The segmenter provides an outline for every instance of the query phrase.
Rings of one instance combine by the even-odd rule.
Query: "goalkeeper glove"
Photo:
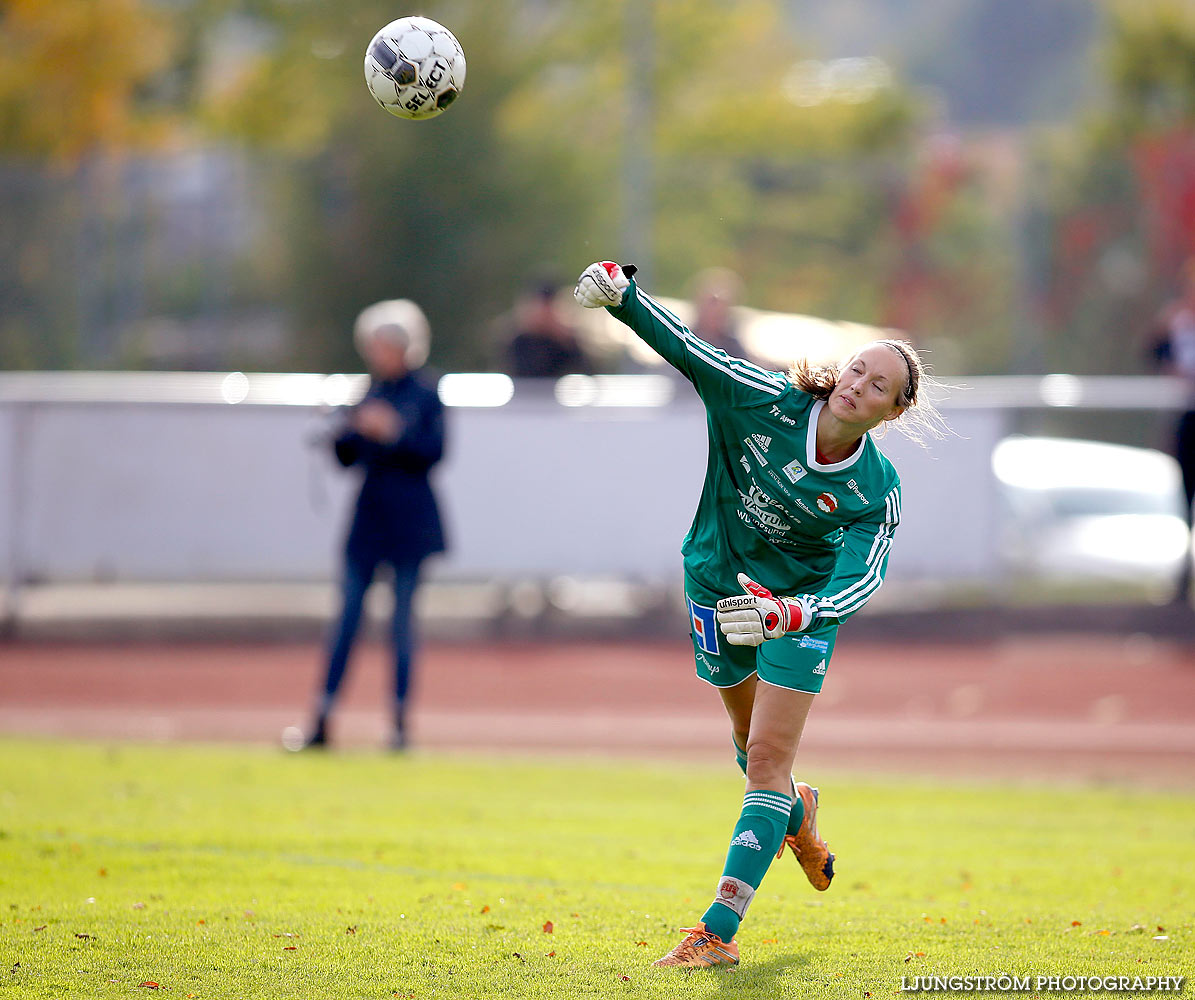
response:
[[[621,304],[623,291],[629,286],[631,279],[638,269],[633,265],[628,265],[624,268],[614,262],[604,261],[592,264],[583,271],[578,280],[574,290],[574,298],[584,308],[615,307]]]
[[[806,631],[814,621],[815,599],[810,594],[793,598],[777,597],[768,589],[752,580],[743,573],[738,573],[738,580],[744,591],[744,595],[724,598],[718,601],[716,607],[719,626],[729,644],[756,646],[790,632]]]

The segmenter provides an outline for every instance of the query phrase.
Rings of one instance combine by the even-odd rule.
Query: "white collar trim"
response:
[[[816,400],[811,410],[807,431],[807,461],[809,466],[816,471],[825,473],[838,471],[848,468],[854,464],[862,454],[864,449],[864,439],[860,439],[854,451],[845,459],[839,462],[830,464],[822,464],[817,459],[816,434],[819,416],[822,409],[826,404],[824,400]]]

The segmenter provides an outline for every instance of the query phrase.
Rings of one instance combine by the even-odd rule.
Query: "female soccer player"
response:
[[[789,377],[734,358],[702,341],[632,281],[635,268],[600,261],[582,272],[573,295],[583,307],[606,307],[692,382],[706,407],[709,448],[706,479],[695,517],[683,544],[685,588],[698,676],[718,689],[730,718],[736,758],[746,777],[746,794],[712,903],[695,927],[684,929],[685,938],[655,965],[701,967],[739,962],[735,934],[771,862],[789,846],[815,889],[826,890],[833,876],[833,856],[817,832],[817,790],[792,780],[791,772],[807,714],[825,678],[839,624],[860,609],[881,584],[900,511],[900,478],[867,432],[915,407],[925,372],[916,350],[901,340],[879,340],[861,349],[841,370],[798,364]],[[934,429],[933,405],[922,403],[922,423]]]

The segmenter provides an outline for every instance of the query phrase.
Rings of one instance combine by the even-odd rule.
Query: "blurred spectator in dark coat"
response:
[[[738,275],[726,268],[709,268],[698,273],[693,280],[693,299],[694,315],[691,329],[701,339],[732,356],[751,360],[750,356],[738,335],[738,321],[735,310],[742,292],[742,282]]]
[[[556,378],[573,373],[592,374],[593,367],[582,346],[575,329],[562,314],[558,293],[560,285],[548,278],[537,278],[527,285],[509,313],[499,319],[497,335],[502,346],[502,369],[515,378]]]
[[[1173,449],[1181,469],[1185,499],[1185,510],[1189,530],[1193,520],[1192,506],[1195,501],[1195,257],[1184,264],[1182,274],[1182,288],[1179,296],[1164,306],[1157,316],[1152,335],[1152,352],[1155,361],[1163,372],[1182,378],[1187,384],[1186,408],[1179,418],[1174,430]],[[1187,551],[1175,595],[1175,601],[1189,605],[1192,585],[1191,554]]]
[[[355,345],[369,367],[371,380],[364,398],[347,412],[347,421],[333,441],[336,457],[343,466],[360,468],[364,474],[345,545],[342,585],[342,610],[327,650],[326,674],[313,725],[303,746],[324,746],[328,740],[328,721],[358,631],[365,596],[379,566],[387,563],[392,573],[394,604],[390,634],[394,659],[393,748],[407,745],[406,714],[414,649],[412,604],[423,559],[446,548],[438,508],[429,481],[429,472],[444,454],[444,415],[435,384],[420,371],[429,351],[429,325],[420,307],[408,300],[389,300],[372,305],[359,315],[354,330]]]

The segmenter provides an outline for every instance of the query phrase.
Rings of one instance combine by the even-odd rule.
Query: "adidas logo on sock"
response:
[[[756,836],[752,830],[748,829],[735,836],[731,843],[730,847],[739,846],[746,847],[758,851],[763,850]]]

